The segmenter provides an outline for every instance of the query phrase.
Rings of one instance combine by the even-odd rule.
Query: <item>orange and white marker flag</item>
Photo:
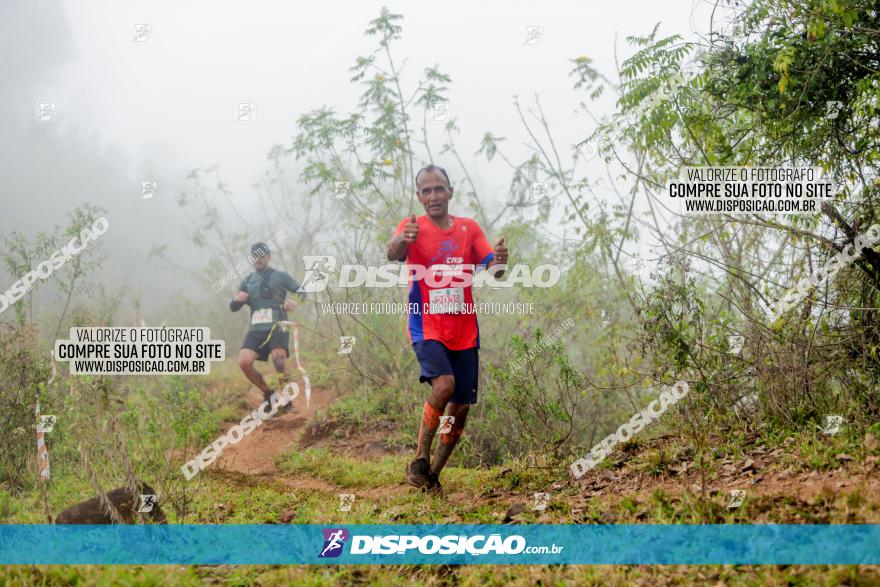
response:
[[[51,376],[47,383],[47,387],[52,384],[56,377],[57,373],[57,366],[55,358],[54,350],[50,352],[51,362]]]
[[[41,417],[41,409],[38,396],[35,405],[35,409],[37,441],[37,450],[39,473],[40,479],[43,481],[49,480],[50,476],[49,459],[48,450],[45,441]],[[55,380],[57,373],[57,367],[54,352],[52,350],[50,354],[51,360],[51,376],[47,382],[47,388]]]
[[[41,481],[46,481],[50,479],[49,458],[48,451],[45,442],[43,428],[40,424],[41,420],[41,410],[39,400],[37,400],[35,410],[37,426],[37,450],[39,473]]]
[[[281,324],[286,327],[292,329],[293,333],[293,337],[294,355],[297,368],[302,375],[304,383],[305,393],[307,408],[310,406],[311,388],[309,378],[306,371],[302,365],[300,358],[299,349],[298,324],[291,321],[281,321]]]

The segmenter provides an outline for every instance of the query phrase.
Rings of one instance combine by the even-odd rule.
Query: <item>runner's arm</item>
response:
[[[406,258],[407,247],[409,243],[403,235],[403,230],[409,219],[404,219],[396,228],[392,237],[387,246],[387,259],[390,261],[404,261]]]
[[[306,296],[306,291],[301,291],[301,284],[294,279],[289,273],[284,272],[282,276],[282,281],[281,285],[288,291],[292,293],[299,293],[301,300],[305,300]]]
[[[387,249],[387,258],[391,261],[404,261],[406,258],[406,252],[408,243],[405,239],[402,234],[394,236],[389,242]]]
[[[229,307],[232,312],[236,312],[240,310],[242,306],[249,302],[242,302],[236,301],[234,298],[229,301]],[[243,280],[240,284],[238,290],[239,293],[247,293],[246,280]]]
[[[506,259],[502,262],[495,258],[495,252],[493,247],[489,242],[479,224],[472,222],[474,237],[471,246],[472,253],[475,260],[475,264],[485,266],[489,269],[496,265],[506,265]],[[504,274],[504,270],[497,270],[491,273],[494,279],[498,279]]]

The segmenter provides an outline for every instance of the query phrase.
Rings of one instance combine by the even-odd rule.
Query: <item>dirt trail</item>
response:
[[[289,476],[278,470],[275,459],[293,448],[304,449],[314,445],[332,445],[333,453],[363,460],[377,460],[389,455],[400,454],[385,447],[383,441],[384,436],[381,430],[339,438],[330,438],[331,428],[316,425],[314,418],[317,412],[329,406],[339,397],[334,391],[313,388],[310,405],[307,409],[303,392],[294,401],[294,411],[290,413],[279,413],[236,444],[228,446],[216,463],[216,471],[234,475],[243,475],[283,485],[291,489],[332,493],[354,493],[357,497],[379,501],[415,491],[404,482],[402,468],[399,482],[379,487],[360,487],[356,489],[339,487],[325,480],[309,475]],[[255,387],[248,390],[245,398],[254,409],[262,402],[262,393]],[[452,502],[469,502],[473,498],[472,494],[461,492],[447,492],[444,497]],[[235,422],[229,422],[224,429],[231,427]]]
[[[401,479],[400,483],[382,487],[350,489],[338,487],[324,480],[306,475],[300,475],[294,478],[288,477],[278,470],[275,459],[295,446],[301,448],[328,442],[328,429],[314,426],[314,417],[318,411],[327,408],[337,399],[337,394],[330,390],[313,389],[309,408],[302,392],[294,401],[294,411],[290,413],[280,412],[235,445],[228,446],[216,464],[216,470],[235,475],[246,475],[281,484],[293,489],[331,493],[354,493],[360,498],[379,500],[412,491]],[[377,459],[394,453],[383,447],[380,434],[374,436],[368,435],[333,440],[334,452],[367,460]],[[254,387],[247,391],[246,400],[255,409],[263,400],[262,392]],[[234,423],[230,422],[224,429],[231,427]]]
[[[217,468],[231,472],[249,475],[262,475],[275,476],[278,472],[274,460],[290,448],[298,439],[298,431],[307,426],[317,411],[326,408],[335,400],[335,395],[332,391],[313,388],[309,407],[306,407],[306,399],[303,392],[293,401],[294,411],[289,413],[280,412],[245,437],[237,444],[228,446],[217,462]],[[246,399],[254,409],[263,401],[262,393],[256,388],[252,388],[246,393]]]
[[[288,476],[278,470],[274,459],[294,448],[304,449],[312,445],[331,444],[334,453],[369,461],[395,453],[384,447],[382,431],[339,438],[329,436],[332,429],[315,423],[315,414],[329,406],[339,397],[331,390],[313,389],[309,408],[302,392],[294,401],[293,413],[280,413],[234,445],[228,446],[216,464],[217,470],[233,475],[243,475],[281,484],[292,489],[333,493],[355,493],[358,497],[380,501],[413,491],[401,478],[400,483],[370,488],[341,488],[325,480],[308,475]],[[751,498],[763,497],[773,500],[793,500],[803,505],[819,506],[821,493],[836,495],[857,490],[870,500],[861,509],[866,519],[875,520],[876,496],[880,494],[880,464],[874,456],[863,464],[841,462],[839,468],[823,471],[793,472],[780,462],[786,450],[782,448],[771,451],[762,447],[752,448],[742,459],[724,459],[718,475],[707,483],[706,491],[724,495],[731,489],[746,489]],[[627,496],[648,500],[657,489],[678,497],[686,492],[701,493],[700,478],[690,458],[682,457],[662,475],[654,476],[633,466],[636,454],[617,455],[614,470],[595,469],[579,481],[565,479],[545,489],[553,494],[564,488],[576,488],[575,494],[565,497],[573,522],[592,500]],[[476,495],[446,486],[443,499],[469,509],[483,505],[511,511],[529,501],[530,495],[493,487]],[[253,387],[246,394],[247,401],[255,409],[262,401],[262,393]],[[653,439],[640,448],[639,453],[665,445],[668,439]],[[561,520],[542,516],[537,522],[557,522]],[[766,511],[754,521],[765,522],[770,512]],[[609,523],[616,515],[609,511]]]

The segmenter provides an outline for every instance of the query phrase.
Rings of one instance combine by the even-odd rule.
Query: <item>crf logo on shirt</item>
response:
[[[463,257],[447,257],[445,263],[449,265],[459,264],[463,263]]]
[[[458,245],[454,239],[440,240],[438,252],[431,257],[430,263],[433,264],[437,263],[439,259],[452,253],[458,252]]]

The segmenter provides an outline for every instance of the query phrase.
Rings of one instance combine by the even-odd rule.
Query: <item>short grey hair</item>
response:
[[[425,172],[434,172],[439,173],[443,176],[446,181],[447,188],[451,186],[451,181],[450,183],[449,177],[445,169],[439,166],[433,164],[429,164],[419,170],[415,177],[415,182],[417,186],[420,175]]]

